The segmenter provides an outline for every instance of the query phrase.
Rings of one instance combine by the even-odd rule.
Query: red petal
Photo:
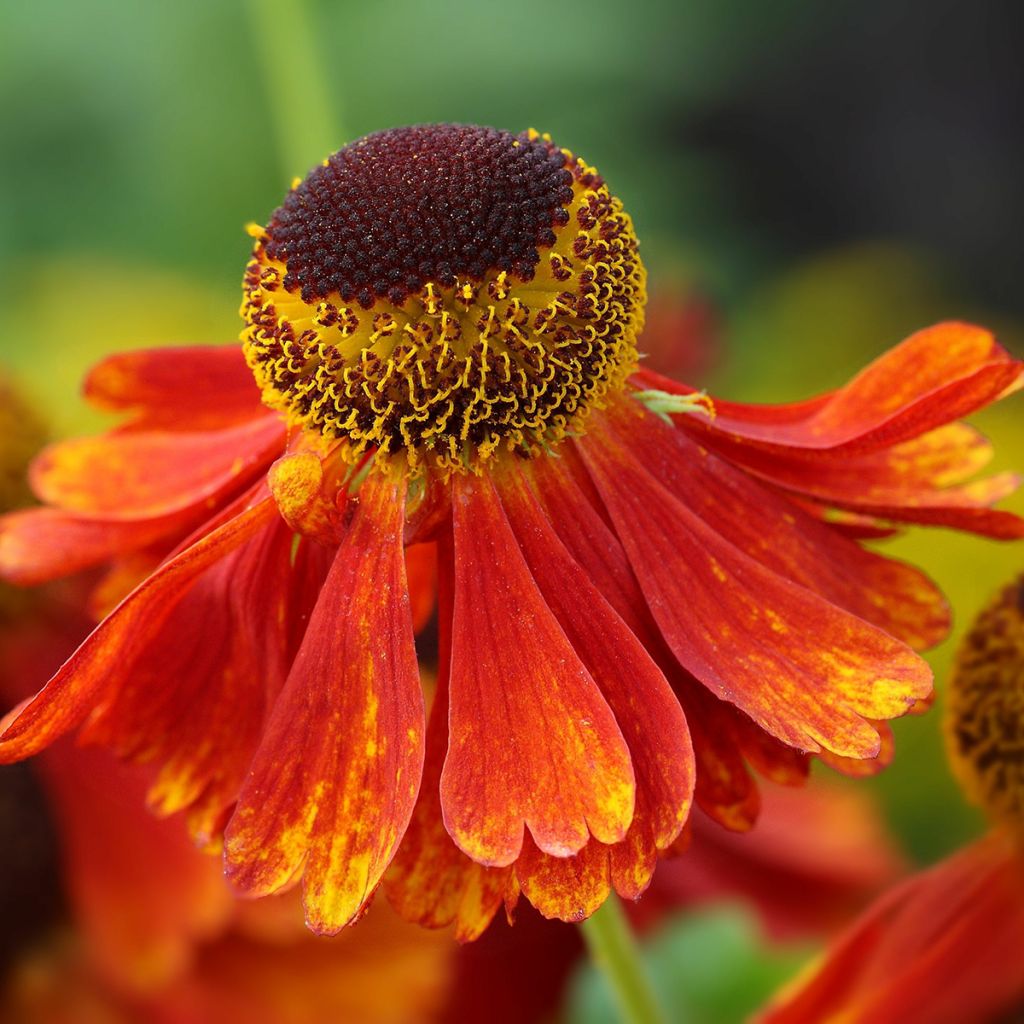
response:
[[[710,437],[721,435],[771,449],[842,450],[849,454],[888,447],[953,421],[999,399],[1020,384],[1022,369],[987,331],[965,323],[946,322],[918,332],[876,360],[842,389],[803,402],[776,406],[752,406],[715,400],[716,417],[712,422],[697,416],[680,417],[679,424],[690,432]],[[693,390],[643,370],[633,378],[642,386],[689,394]]]
[[[949,629],[949,612],[940,590],[917,569],[867,551],[712,454],[641,409],[637,403],[629,403],[612,414],[618,432],[644,453],[647,470],[720,536],[779,575],[797,583],[918,648],[928,648],[943,639]]]
[[[249,539],[277,515],[273,503],[268,497],[224,524],[164,564],[106,618],[33,700],[4,719],[0,736],[0,763],[8,763],[32,755],[80,723],[85,715],[107,697],[112,663],[129,664],[144,651],[148,642],[201,574]]]
[[[394,854],[412,812],[422,773],[424,720],[402,548],[406,488],[373,475],[362,486],[354,518],[323,587],[289,678],[276,704],[225,838],[228,872],[238,889],[255,896],[279,891],[302,872],[308,925],[317,933],[334,933],[360,915]]]
[[[474,862],[456,847],[444,827],[440,796],[440,779],[448,744],[448,686],[451,646],[453,571],[450,529],[439,547],[439,647],[441,662],[438,673],[438,682],[428,724],[423,778],[414,812],[400,846],[383,882],[389,900],[403,918],[433,929],[455,924],[455,937],[462,942],[475,940],[485,931],[502,904],[513,868],[489,868]]]
[[[189,826],[200,843],[217,844],[226,811],[234,802],[260,737],[266,707],[283,684],[290,658],[289,634],[292,533],[277,519],[207,571],[181,600],[138,657],[112,665],[107,685],[111,695],[82,730],[82,740],[114,749],[119,755],[157,764],[160,770],[148,797],[155,812],[166,815],[188,808]]]
[[[84,393],[92,403],[102,409],[134,413],[133,427],[151,429],[166,427],[178,431],[215,429],[267,412],[261,403],[259,390],[246,363],[240,345],[213,347],[197,346],[164,348],[121,353],[108,357],[91,370],[84,383]]]
[[[726,828],[745,831],[754,825],[760,805],[757,787],[746,767],[741,752],[738,721],[742,713],[718,700],[678,664],[673,654],[668,650],[648,612],[645,599],[620,542],[586,496],[589,491],[599,501],[588,476],[584,482],[579,475],[587,473],[571,450],[564,447],[559,460],[537,460],[531,464],[531,477],[549,517],[558,522],[558,536],[595,585],[657,661],[678,696],[687,717],[696,763],[695,798],[700,806]],[[618,892],[627,893],[618,859],[625,852],[613,854],[613,880]],[[635,837],[635,828],[631,828],[630,837]],[[622,843],[612,848],[619,852]]]
[[[667,680],[641,644],[569,554],[520,473],[508,473],[500,485],[501,500],[535,582],[583,664],[601,689],[629,746],[637,787],[634,826],[647,833],[658,850],[667,848],[679,834],[689,812],[694,782],[693,752],[685,716]],[[574,507],[560,508],[556,524],[575,517]]]
[[[458,846],[477,862],[497,867],[509,864],[519,855],[525,825],[542,851],[564,857],[580,850],[592,835],[605,843],[621,841],[633,817],[635,786],[628,750],[609,707],[553,615],[532,578],[489,479],[460,475],[452,482],[456,577],[448,751],[440,786],[446,827]]]
[[[284,428],[278,418],[269,414],[219,431],[188,433],[134,432],[75,439],[50,446],[36,459],[31,470],[31,484],[41,500],[69,512],[117,521],[156,518],[202,504],[208,507],[229,491],[239,489],[284,448]]]
[[[761,807],[760,792],[744,761],[737,734],[736,717],[731,706],[719,701],[692,677],[683,690],[683,699],[691,729],[697,768],[695,792],[695,799],[699,807],[725,829],[740,832],[749,831],[756,823]],[[684,680],[678,680],[675,685],[684,686]]]
[[[665,671],[686,712],[696,765],[694,797],[699,805],[725,827],[745,831],[753,826],[760,806],[757,787],[745,765],[735,735],[732,707],[719,701],[677,663],[674,655],[668,650],[648,612],[645,599],[620,542],[586,497],[575,469],[572,450],[564,450],[559,460],[536,460],[530,471],[549,516],[559,520],[559,536],[598,588]],[[573,514],[559,516],[560,509],[571,509]],[[589,491],[594,491],[588,477]]]
[[[930,670],[905,645],[778,575],[728,543],[648,474],[617,433],[594,418],[580,450],[592,473],[665,639],[688,669],[722,699],[735,703],[771,734],[798,749],[817,751],[823,746],[845,756],[874,757],[878,748],[877,734],[862,717],[885,719],[904,713],[913,701],[930,691]]]

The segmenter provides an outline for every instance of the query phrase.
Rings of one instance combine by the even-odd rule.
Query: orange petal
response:
[[[688,726],[678,700],[655,662],[564,547],[521,474],[508,473],[499,486],[501,500],[535,582],[583,664],[601,689],[629,746],[637,787],[635,824],[641,824],[656,848],[665,850],[679,834],[689,812],[694,787],[694,761]],[[556,524],[575,517],[575,508],[560,508]]]
[[[284,427],[273,414],[215,431],[188,433],[148,432],[117,433],[60,442],[45,449],[31,466],[31,483],[40,500],[79,515],[119,521],[162,517],[200,504],[209,508],[229,491],[237,491],[256,476],[284,446]]]
[[[905,713],[915,699],[930,692],[931,674],[926,664],[902,643],[780,576],[737,549],[672,496],[641,465],[619,434],[595,419],[584,441],[577,442],[604,500],[662,633],[682,663],[719,697],[737,705],[772,735],[798,749],[816,751],[824,747],[846,756],[874,757],[878,750],[878,735],[863,718],[886,719]]]
[[[990,506],[1015,491],[1020,481],[1014,473],[1003,473],[959,486],[948,486],[948,481],[961,475],[947,472],[939,456],[932,457],[930,446],[935,435],[949,435],[946,427],[882,452],[859,456],[780,456],[737,445],[716,446],[723,455],[762,479],[793,493],[798,500],[844,509],[866,517],[952,527],[1000,539],[1014,539],[1024,535],[1024,520],[1010,513],[990,510]],[[947,452],[949,464],[956,461],[956,452]],[[925,449],[919,458],[915,449]]]
[[[440,784],[446,827],[458,846],[474,860],[492,866],[510,865],[520,853],[525,825],[542,851],[564,857],[579,851],[591,836],[608,843],[621,841],[634,815],[635,784],[629,753],[612,712],[536,586],[489,479],[460,475],[453,480],[455,576],[449,748]]]
[[[844,387],[825,395],[789,405],[753,406],[715,400],[716,417],[711,421],[695,416],[679,417],[677,423],[689,432],[711,438],[719,436],[778,450],[842,450],[848,454],[889,447],[958,419],[999,399],[1020,385],[1023,365],[1013,360],[988,331],[968,324],[947,321],[916,333],[877,359]],[[694,390],[643,370],[634,377],[638,385],[686,394]]]
[[[225,838],[228,872],[236,887],[252,896],[280,891],[301,873],[304,879],[304,903],[310,929],[331,935],[358,917],[370,899],[408,824],[419,788],[423,762],[423,703],[415,652],[403,553],[405,487],[372,474],[363,484],[354,517],[322,589],[288,680],[275,706]]]
[[[616,430],[642,452],[650,473],[723,538],[776,573],[819,594],[829,602],[847,610],[917,648],[931,647],[947,634],[950,622],[948,609],[942,593],[923,573],[909,566],[868,551],[843,536],[654,417],[644,413],[637,403],[628,403],[614,412]]]
[[[569,922],[579,922],[590,916],[604,903],[611,891],[609,847],[592,839],[575,855],[568,857],[556,857],[543,853],[528,836],[516,864],[516,873],[524,895],[544,917]]]
[[[136,589],[108,616],[48,683],[34,698],[0,722],[0,763],[8,763],[34,754],[80,723],[107,696],[113,665],[131,663],[144,651],[148,642],[201,574],[250,538],[275,517],[276,509],[268,497],[233,518],[171,559]]]
[[[281,456],[269,469],[267,481],[282,516],[295,533],[314,539],[327,546],[337,546],[343,534],[344,492],[325,484],[324,466],[321,457],[312,451],[298,451]],[[337,502],[342,496],[342,506]]]
[[[455,937],[462,942],[475,940],[485,931],[502,904],[513,868],[492,868],[477,864],[456,847],[443,824],[440,794],[440,779],[448,743],[448,681],[450,665],[453,574],[450,529],[442,542],[431,547],[439,548],[439,613],[438,618],[440,662],[437,687],[428,723],[423,778],[415,809],[397,853],[383,881],[389,901],[405,919],[434,929],[454,924]]]
[[[260,394],[239,345],[213,347],[202,346],[172,347],[120,353],[107,358],[90,370],[83,387],[85,396],[100,409],[133,414],[132,428],[169,428],[179,431],[216,429],[267,412],[261,403]]]
[[[855,778],[873,777],[891,765],[895,755],[895,739],[892,729],[887,722],[872,722],[879,735],[880,746],[878,754],[873,759],[856,759],[843,757],[827,751],[820,752],[818,758],[825,764],[844,775]],[[912,708],[910,714],[917,713],[917,708]]]

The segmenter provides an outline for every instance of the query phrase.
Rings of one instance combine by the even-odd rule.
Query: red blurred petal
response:
[[[275,706],[225,838],[228,872],[237,888],[252,896],[280,891],[302,873],[307,923],[316,933],[333,934],[357,917],[370,899],[409,822],[420,783],[423,761],[423,702],[416,659],[402,545],[405,502],[405,486],[372,474],[362,485],[354,517],[318,599],[288,680]]]
[[[128,553],[176,536],[196,525],[196,512],[191,509],[167,516],[139,521],[115,521],[83,518],[50,507],[15,512],[0,518],[0,577],[15,584],[29,586],[70,575]]]
[[[427,625],[436,605],[438,567],[437,562],[438,556],[436,543],[418,543],[406,547],[406,569],[412,606],[414,630],[417,634]]]
[[[692,290],[684,292],[676,288],[665,288],[652,291],[646,308],[644,329],[639,343],[641,351],[647,354],[648,358],[644,365],[672,377],[691,379],[699,378],[717,361],[722,349],[721,329],[717,310],[706,297]]]
[[[267,412],[261,403],[260,394],[239,345],[213,347],[199,346],[170,347],[121,353],[106,358],[90,371],[84,382],[84,395],[97,407],[112,411],[133,413],[132,428],[155,429],[165,427],[180,431],[216,429]]]
[[[523,907],[513,928],[500,920],[477,942],[461,948],[455,958],[455,975],[445,1011],[439,1018],[439,1024],[537,1024],[559,1020],[558,1010],[575,963],[584,950],[578,928],[555,921],[547,921],[528,907]]]
[[[524,824],[542,851],[565,857],[581,849],[592,835],[603,842],[621,841],[634,815],[635,784],[628,749],[612,713],[535,584],[489,479],[461,475],[453,479],[455,586],[448,753],[442,775],[441,792],[446,827],[458,846],[477,862],[499,867],[514,862],[522,846]]]
[[[79,515],[119,521],[162,517],[200,504],[209,508],[229,491],[238,491],[285,446],[284,426],[276,416],[270,414],[216,431],[188,433],[154,432],[115,433],[60,442],[44,450],[33,464],[29,478],[40,500]]]
[[[646,471],[617,431],[594,417],[586,438],[576,443],[592,473],[664,637],[687,668],[722,699],[734,703],[770,733],[793,747],[816,752],[823,746],[846,756],[874,757],[878,748],[877,734],[863,718],[884,719],[904,714],[914,699],[930,692],[931,676],[928,666],[902,643],[782,577],[745,555],[677,500]]]
[[[168,561],[132,593],[106,618],[34,699],[4,718],[0,735],[0,763],[7,763],[32,755],[75,726],[108,696],[112,665],[130,663],[144,651],[149,641],[201,574],[245,542],[276,516],[274,504],[268,497],[234,517]]]
[[[765,1024],[801,1024],[836,1018],[858,1024],[880,1021],[898,1021],[902,1024],[953,1024],[1000,1019],[1024,998],[1024,865],[1019,850],[1005,837],[992,834],[885,894],[837,940],[818,963],[781,992],[758,1019]]]
[[[693,842],[681,856],[662,863],[647,897],[637,907],[633,916],[644,922],[657,920],[664,911],[714,901],[741,900],[755,907],[772,937],[784,938],[815,933],[840,925],[871,896],[902,873],[904,862],[885,830],[883,818],[876,805],[857,789],[813,782],[805,788],[763,787],[764,805],[756,828],[744,834],[729,833],[699,814],[692,817]]]
[[[167,984],[188,965],[193,946],[225,925],[233,902],[222,878],[218,861],[195,851],[179,821],[161,821],[144,811],[147,774],[118,762],[107,752],[79,749],[67,742],[57,744],[39,760],[49,799],[58,816],[61,846],[65,862],[64,877],[76,921],[89,955],[106,979],[138,990]]]
[[[82,741],[104,745],[123,756],[157,764],[160,770],[148,796],[151,806],[161,815],[188,809],[189,824],[200,843],[217,843],[227,809],[234,803],[258,742],[266,708],[283,684],[290,659],[289,634],[292,533],[277,519],[204,573],[155,632],[138,657],[122,659],[109,668],[108,690],[111,698],[96,711],[82,730]]]

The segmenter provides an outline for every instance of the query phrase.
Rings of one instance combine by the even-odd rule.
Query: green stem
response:
[[[323,75],[319,41],[312,29],[306,0],[291,0],[284,4],[277,0],[249,0],[246,5],[255,48],[267,91],[267,97],[283,170],[288,177],[304,176],[310,168],[345,142],[332,101],[334,97]]]
[[[640,952],[618,897],[613,892],[599,910],[579,925],[594,962],[605,978],[611,988],[624,1024],[665,1024],[667,1018],[660,1005],[640,956]]]

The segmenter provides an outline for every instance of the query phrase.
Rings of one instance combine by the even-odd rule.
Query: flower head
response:
[[[299,183],[257,239],[245,281],[243,348],[156,351],[108,359],[86,381],[89,397],[132,416],[127,429],[51,447],[36,461],[31,480],[49,507],[10,515],[0,534],[0,570],[24,583],[112,560],[106,597],[138,584],[36,697],[5,720],[0,759],[25,758],[68,730],[161,768],[149,801],[162,814],[185,809],[199,838],[223,851],[236,887],[257,896],[302,882],[309,925],[331,933],[360,915],[380,882],[405,916],[473,938],[522,892],[547,916],[580,919],[616,890],[635,899],[685,826],[692,799],[726,828],[749,828],[759,801],[749,767],[780,782],[802,781],[812,753],[849,772],[875,771],[892,751],[886,720],[924,704],[931,675],[914,650],[938,641],[949,623],[940,593],[920,572],[859,545],[902,522],[935,522],[1006,538],[1024,535],[1021,520],[988,507],[1014,485],[1007,477],[963,484],[985,462],[986,441],[955,419],[1015,389],[1022,371],[983,329],[946,323],[908,339],[841,390],[786,407],[753,407],[718,401],[634,366],[645,284],[630,221],[595,171],[545,138],[449,125],[383,132],[346,148]],[[441,668],[427,721],[414,634],[436,598]]]
[[[426,465],[451,471],[477,469],[500,451],[529,455],[562,441],[609,390],[620,390],[636,362],[636,338],[643,321],[645,275],[630,218],[592,167],[533,132],[521,135],[466,125],[431,125],[382,131],[346,146],[297,183],[265,229],[254,229],[257,243],[245,277],[244,349],[267,404],[285,414],[288,422],[344,442],[340,449],[353,461],[371,452],[401,458],[412,470]]]

